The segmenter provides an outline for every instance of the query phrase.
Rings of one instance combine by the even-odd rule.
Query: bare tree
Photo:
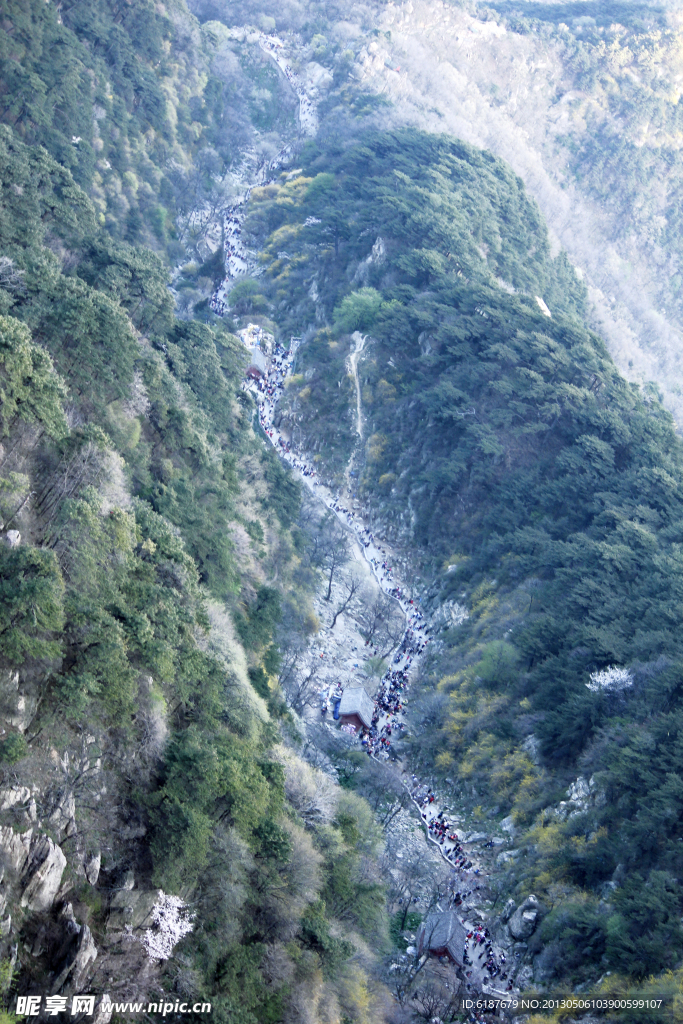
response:
[[[398,774],[372,759],[367,759],[364,764],[361,776],[355,787],[357,792],[367,800],[384,830],[388,829],[391,823],[400,812],[410,806],[411,801],[409,792],[402,783]]]
[[[435,902],[432,898],[434,891],[440,893],[441,887],[437,878],[435,867],[431,860],[422,853],[415,853],[408,858],[397,859],[395,855],[396,851],[393,844],[388,844],[386,850],[387,868],[391,867],[389,895],[393,903],[397,903],[403,910],[401,925],[402,931],[406,926],[411,905],[415,899],[431,904]]]
[[[347,535],[341,524],[330,516],[326,516],[321,522],[319,529],[312,539],[311,556],[312,563],[322,568],[327,580],[327,589],[324,599],[329,602],[331,598],[333,583],[342,566],[348,561],[349,552]]]
[[[400,642],[405,630],[405,617],[397,603],[381,591],[372,603],[368,605],[363,614],[361,634],[367,642],[377,649],[379,657],[386,657]]]
[[[0,287],[7,291],[25,291],[25,286],[24,279],[25,271],[16,267],[13,260],[5,256],[0,256]]]
[[[360,583],[356,578],[352,577],[346,584],[346,591],[341,603],[335,611],[329,629],[333,629],[339,616],[348,608],[360,587]]]
[[[460,987],[459,981],[454,977],[453,984],[437,978],[423,976],[422,983],[412,994],[411,999],[414,1011],[418,1018],[427,1021],[432,1021],[436,1019],[446,1024],[458,1019],[460,1008],[460,1001],[457,994]]]
[[[299,661],[288,669],[286,676],[280,676],[280,683],[287,705],[294,710],[297,714],[301,715],[307,706],[313,706],[317,703],[319,684],[316,667],[308,668]]]

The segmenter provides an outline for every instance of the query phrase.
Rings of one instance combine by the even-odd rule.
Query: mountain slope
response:
[[[247,357],[242,344],[207,308],[213,281],[224,273],[220,230],[209,216],[189,216],[223,202],[233,186],[224,162],[236,138],[257,135],[251,117],[291,127],[292,101],[275,75],[268,110],[249,104],[251,75],[262,72],[258,47],[244,48],[244,71],[217,25],[206,35],[184,6],[83,2],[63,10],[39,1],[2,5],[0,95],[0,622],[2,1001],[13,1013],[20,995],[89,993],[116,1000],[211,1001],[216,1020],[337,1019],[367,988],[365,935],[381,948],[387,932],[378,862],[379,835],[364,801],[341,790],[283,746],[301,741],[278,689],[277,625],[286,604],[295,631],[309,613],[316,572],[304,563],[307,535],[298,525],[300,488],[253,429],[254,405],[240,387]],[[169,262],[195,256],[176,283],[185,317],[176,317]],[[222,55],[223,79],[209,71],[217,50]],[[226,134],[221,114],[233,111]]]
[[[282,425],[318,455],[323,469],[338,475],[351,454],[359,474],[357,490],[376,532],[407,553],[424,580],[434,579],[430,601],[466,605],[470,619],[443,635],[442,651],[424,682],[423,722],[415,714],[415,753],[425,764],[459,776],[460,797],[473,802],[475,792],[529,831],[530,856],[511,873],[510,884],[548,896],[564,880],[568,907],[580,906],[601,939],[582,953],[549,922],[545,931],[565,948],[548,970],[596,977],[607,966],[638,976],[676,963],[683,949],[673,880],[680,874],[678,777],[675,745],[680,727],[682,454],[672,421],[652,391],[643,392],[620,377],[601,340],[584,325],[584,292],[562,255],[552,259],[544,225],[514,176],[494,158],[451,140],[406,130],[366,135],[346,149],[308,150],[300,177],[255,194],[249,225],[266,252],[268,284],[259,285],[282,308],[285,322],[327,321],[302,348],[286,393]],[[366,428],[362,447],[354,452],[355,394],[344,368],[354,329],[368,334],[359,368]],[[552,810],[567,783],[584,771],[600,792],[579,815],[563,819]],[[636,896],[642,885],[653,890],[653,917],[643,929]],[[597,897],[612,878],[629,878],[606,903]],[[651,802],[646,812],[636,794],[648,792]],[[277,256],[286,238],[287,258]]]

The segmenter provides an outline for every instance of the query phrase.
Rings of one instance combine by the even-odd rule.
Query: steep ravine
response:
[[[652,243],[631,224],[627,232],[612,212],[594,201],[568,174],[568,153],[560,141],[570,126],[579,130],[584,111],[557,49],[535,34],[520,35],[506,29],[502,21],[482,21],[456,5],[437,0],[411,0],[405,3],[391,3],[374,13],[379,33],[362,47],[355,70],[361,87],[377,93],[392,102],[386,116],[395,125],[413,124],[431,132],[446,133],[491,151],[511,165],[537,202],[558,246],[566,250],[587,284],[597,327],[604,336],[619,370],[628,380],[656,382],[679,425],[683,420],[681,347],[683,327],[672,311],[663,311],[657,275],[672,273],[662,252],[652,253]]]
[[[379,588],[392,592],[398,586],[403,594],[402,611],[409,611],[408,604],[420,599],[419,589],[409,594],[395,571],[387,573],[381,566],[396,565],[398,552],[392,552],[385,540],[371,537],[354,499],[349,472],[354,455],[346,468],[346,493],[334,493],[318,480],[314,464],[303,451],[292,451],[288,438],[273,424],[277,398],[286,375],[293,369],[297,343],[294,338],[288,351],[281,351],[262,385],[248,385],[260,405],[259,419],[267,437],[325,511],[331,510],[352,538],[352,560],[336,580],[331,603],[319,594],[314,607],[323,626],[308,650],[306,668],[320,683],[320,705],[306,711],[303,719],[315,746],[315,730],[321,725],[321,705],[329,709],[337,686],[364,685],[372,692],[373,687],[364,671],[367,652],[361,632],[362,603],[370,601]],[[399,862],[414,857],[416,842],[423,855],[434,856],[434,883],[443,885],[448,905],[455,906],[470,932],[477,921],[489,922],[490,910],[496,903],[490,883],[507,861],[498,848],[512,844],[510,834],[497,827],[484,832],[443,795],[423,808],[422,802],[432,779],[417,779],[409,786],[413,794],[412,812],[402,811],[390,828],[388,849],[395,862],[386,865],[390,876],[398,875]],[[243,250],[240,234],[252,186],[266,185],[285,169],[293,153],[286,145],[269,164],[259,168],[253,182],[244,181],[244,192],[226,213],[227,279],[215,295],[213,306],[219,311],[230,302],[231,283],[256,266],[255,255]],[[492,980],[481,956],[476,954],[466,984],[476,990],[504,993],[515,978],[520,986],[531,981],[531,970],[525,966],[525,945],[508,924],[490,921],[496,942],[491,954],[495,976]],[[348,363],[355,389],[354,427],[360,443],[363,438],[363,414],[358,367],[367,338],[357,331]],[[449,819],[458,844],[442,846],[425,827],[442,813]],[[301,119],[302,131],[308,134],[316,126],[315,109],[302,87],[291,80],[308,119]],[[272,36],[258,38],[277,59],[278,66],[286,73],[289,66],[283,41]],[[343,597],[343,588],[354,577],[360,585],[359,594],[332,625],[334,610]],[[381,759],[387,772],[410,772],[410,765]],[[418,655],[409,666],[413,679],[420,670]],[[459,861],[454,849],[466,839],[463,861]],[[419,909],[427,909],[431,902],[427,891]],[[518,913],[537,914],[531,903]],[[406,716],[393,716],[394,728]],[[514,906],[506,909],[506,918],[511,917]],[[506,967],[506,957],[515,961]],[[385,715],[378,724],[387,724]]]

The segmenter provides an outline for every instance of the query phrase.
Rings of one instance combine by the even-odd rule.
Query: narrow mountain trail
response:
[[[467,837],[458,837],[455,817],[429,787],[412,775],[394,752],[392,740],[406,731],[405,714],[411,687],[431,638],[431,627],[420,607],[421,599],[399,580],[392,564],[392,552],[383,541],[375,537],[352,506],[350,471],[353,455],[346,472],[347,495],[335,494],[319,480],[316,469],[304,453],[293,450],[274,424],[275,409],[295,360],[299,339],[292,338],[289,349],[277,347],[265,377],[259,381],[245,381],[242,388],[252,394],[258,405],[259,424],[280,457],[286,461],[318,502],[334,515],[353,539],[354,556],[381,591],[394,600],[404,616],[405,628],[401,639],[389,656],[392,660],[374,696],[373,728],[359,739],[362,747],[388,770],[400,773],[422,822],[426,842],[437,851],[450,870],[449,905],[457,910],[471,939],[483,926],[472,918],[474,900],[487,881],[471,847],[466,851]],[[221,316],[228,304],[230,287],[235,280],[257,269],[256,254],[249,252],[241,241],[242,227],[252,189],[275,180],[275,173],[288,164],[292,153],[291,146],[286,144],[269,163],[258,166],[254,180],[224,213],[224,236],[226,240],[226,277],[211,300],[212,309]],[[275,61],[299,97],[301,134],[314,135],[318,126],[317,111],[291,67],[283,42],[278,37],[257,33],[254,39]],[[493,984],[491,974],[500,975],[506,959],[503,949],[491,950],[487,965],[480,952],[469,965],[467,990],[503,994],[501,984]],[[348,361],[356,392],[356,430],[359,446],[363,438],[362,399],[358,367],[367,336],[355,331],[353,338],[355,346]],[[335,639],[336,661],[359,668],[358,641],[348,650],[340,650],[340,640]],[[328,682],[321,692],[321,711],[323,719],[335,694],[340,695],[339,679]],[[469,948],[469,938],[464,949],[466,964]],[[446,829],[441,828],[452,817]]]
[[[242,229],[247,206],[253,189],[266,186],[276,180],[276,172],[281,171],[291,159],[293,150],[291,143],[283,145],[272,160],[259,162],[250,181],[242,180],[244,189],[222,213],[222,235],[225,252],[225,278],[211,298],[211,309],[220,316],[226,309],[230,287],[236,279],[259,270],[257,256],[246,247],[242,240]],[[252,30],[245,33],[239,29],[232,29],[232,35],[239,39],[245,38],[247,42],[257,43],[262,50],[269,55],[285,77],[299,100],[299,131],[302,136],[315,136],[319,123],[316,105],[306,93],[300,76],[293,70],[292,59],[288,54],[283,40],[275,35]]]
[[[389,656],[392,663],[382,678],[374,700],[373,728],[360,738],[361,747],[390,771],[400,773],[420,816],[427,842],[434,846],[449,869],[449,906],[457,910],[469,937],[464,950],[469,990],[502,996],[513,990],[512,969],[506,965],[506,950],[489,942],[489,948],[480,947],[476,935],[483,936],[482,913],[473,906],[487,883],[486,872],[472,845],[487,837],[480,833],[462,836],[458,832],[461,820],[427,784],[408,774],[408,768],[394,754],[392,740],[406,729],[405,713],[409,700],[411,684],[415,679],[431,638],[432,629],[425,614],[420,609],[421,599],[399,580],[391,563],[391,556],[383,542],[374,537],[358,512],[347,506],[348,498],[335,494],[319,480],[314,464],[303,452],[292,449],[273,422],[277,403],[284,389],[284,380],[292,370],[298,346],[296,338],[288,349],[277,347],[269,372],[263,380],[246,382],[243,386],[258,401],[260,426],[275,449],[317,500],[321,502],[350,533],[366,567],[383,593],[394,599],[405,618],[405,629],[399,642]],[[341,690],[338,681],[331,680],[321,692],[321,704],[325,711]],[[366,339],[357,336],[355,352],[355,368]],[[358,658],[356,646],[346,655]],[[362,411],[357,405],[359,419]]]
[[[365,346],[366,336],[357,331],[352,336],[355,344],[355,348],[349,357],[349,366],[354,380],[356,395],[356,431],[361,441],[363,436],[362,425],[362,414],[361,391],[358,373],[358,362]]]

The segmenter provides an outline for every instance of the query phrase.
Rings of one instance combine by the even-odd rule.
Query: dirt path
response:
[[[349,357],[349,363],[352,375],[354,379],[356,394],[356,431],[361,441],[363,436],[362,425],[362,415],[361,392],[360,384],[358,374],[358,364],[359,358],[363,350],[367,336],[357,331],[352,335],[355,345],[354,350]]]

